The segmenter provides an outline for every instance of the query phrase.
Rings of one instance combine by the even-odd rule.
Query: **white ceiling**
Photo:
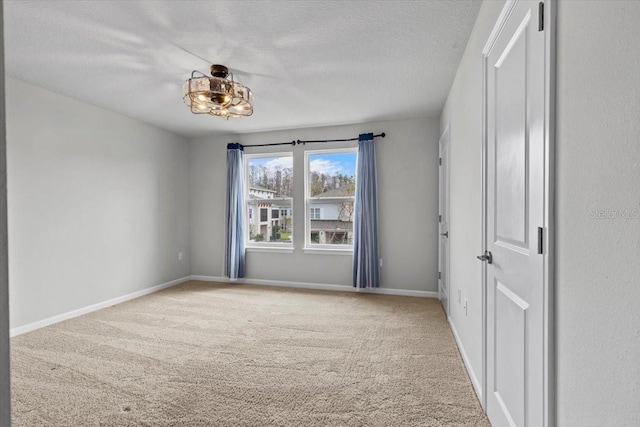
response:
[[[73,98],[134,118],[188,137],[353,123],[410,117],[436,116],[440,114],[481,3],[469,0],[393,1],[120,1],[4,0],[5,37],[5,65],[7,75]],[[211,63],[227,65],[234,73],[236,80],[250,88],[254,95],[254,115],[248,118],[230,119],[191,114],[181,99],[182,84],[194,69],[206,73]]]

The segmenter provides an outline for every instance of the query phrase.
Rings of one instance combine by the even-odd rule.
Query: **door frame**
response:
[[[6,89],[4,79],[0,84],[0,426],[11,426],[11,392],[10,353],[10,332],[8,274],[8,250],[7,227],[7,185],[6,162],[6,124],[5,101]],[[0,71],[4,73],[4,33],[0,30]],[[0,4],[0,20],[3,20],[3,4]],[[0,22],[0,29],[4,26]]]
[[[444,208],[447,218],[447,231],[450,235],[450,175],[451,135],[451,128],[450,123],[447,123],[439,139],[438,147],[439,157],[439,181],[438,185],[439,209],[439,216],[443,210],[443,201],[442,192],[446,193],[444,204]],[[439,272],[443,273],[446,281],[447,297],[445,311],[448,319],[450,316],[450,302],[451,296],[450,283],[450,238],[448,238],[446,254],[441,253],[442,247],[440,243],[442,237],[440,235],[441,231],[442,218],[439,217],[438,228],[438,268]],[[445,146],[447,151],[446,165],[444,173],[442,167],[443,158],[442,156]],[[439,277],[438,288],[439,298],[442,304],[441,291],[442,286],[441,283],[442,279]],[[445,267],[446,271],[442,272],[442,259],[443,255],[447,256],[446,257]],[[446,173],[445,185],[442,189],[442,175]]]
[[[544,100],[544,222],[543,248],[544,330],[543,350],[544,354],[544,388],[543,411],[544,427],[554,427],[556,410],[555,353],[555,192],[555,149],[556,87],[556,20],[557,0],[544,0],[544,29],[545,33]],[[518,0],[507,0],[482,51],[482,145],[481,158],[482,188],[482,254],[487,248],[487,153],[488,145],[487,110],[488,106],[487,79],[488,56]],[[487,264],[482,262],[482,351],[483,355],[482,374],[483,379],[481,403],[486,412],[488,391],[487,387]]]

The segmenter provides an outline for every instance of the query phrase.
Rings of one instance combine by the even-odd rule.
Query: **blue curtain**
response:
[[[226,229],[225,238],[225,276],[232,279],[243,278],[245,275],[245,239],[244,218],[245,214],[244,201],[243,145],[237,144],[228,144],[227,149],[227,183],[226,202],[225,225]]]
[[[374,138],[372,133],[359,135],[359,146],[357,162],[357,177],[354,218],[353,267],[353,286],[359,288],[367,288],[378,287],[380,278],[378,251],[378,220],[376,167]]]

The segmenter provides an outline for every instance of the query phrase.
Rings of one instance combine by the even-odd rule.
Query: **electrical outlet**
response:
[[[181,261],[184,259],[184,255],[182,251],[181,251],[179,252],[178,253],[178,260]]]
[[[465,297],[464,304],[465,316],[468,316],[468,302],[466,298]]]
[[[383,265],[383,261],[382,258],[379,258],[379,266],[381,269]]]

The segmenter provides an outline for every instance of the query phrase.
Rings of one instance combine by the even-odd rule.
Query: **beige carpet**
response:
[[[191,282],[17,337],[12,339],[13,421],[15,426],[461,426],[488,426],[456,348],[439,301],[431,299]]]

